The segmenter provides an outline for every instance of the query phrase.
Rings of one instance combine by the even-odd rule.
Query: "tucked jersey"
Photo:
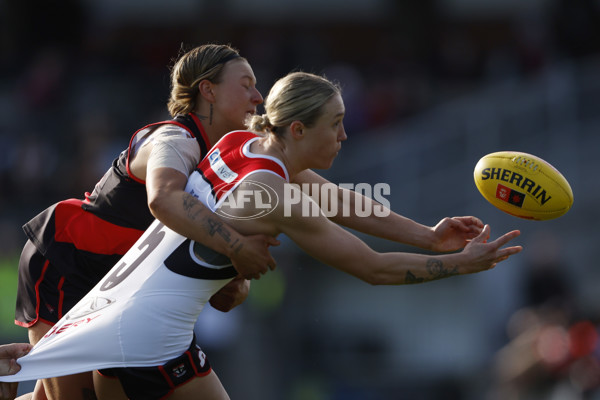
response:
[[[42,255],[50,261],[61,273],[74,284],[90,290],[136,241],[154,220],[147,206],[147,194],[144,182],[136,178],[130,173],[129,164],[131,153],[138,143],[153,133],[157,128],[166,124],[173,124],[184,129],[197,139],[201,156],[205,155],[210,147],[201,123],[194,113],[171,120],[154,123],[141,128],[132,136],[129,146],[113,162],[112,166],[96,185],[92,193],[86,193],[84,199],[70,199],[58,202],[39,214],[23,226],[25,233]]]
[[[22,368],[16,375],[0,377],[0,381],[13,382],[67,375],[98,369],[120,367],[144,367],[161,365],[185,352],[192,340],[194,327],[198,316],[210,297],[237,275],[229,259],[202,245],[180,235],[155,220],[145,232],[101,281],[42,338],[29,354],[17,360]],[[287,181],[288,175],[284,165],[277,159],[250,153],[249,146],[259,137],[252,133],[239,131],[228,134],[213,148],[200,164],[201,169],[194,172],[188,181],[186,189],[209,207],[233,192],[238,185],[254,173],[264,171],[278,175]],[[224,183],[228,186],[219,196],[212,189]],[[237,177],[229,182],[224,179],[223,170]],[[216,153],[221,158],[216,168]]]

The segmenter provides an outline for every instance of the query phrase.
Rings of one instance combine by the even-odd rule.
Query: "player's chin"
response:
[[[332,167],[335,160],[335,158],[334,158],[332,159],[331,159],[329,163],[322,167],[321,169],[328,169]]]
[[[339,151],[336,151],[331,157],[329,162],[329,166],[326,168],[330,168],[333,164],[338,155]]]

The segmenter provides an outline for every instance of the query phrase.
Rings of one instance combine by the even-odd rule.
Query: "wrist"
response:
[[[421,225],[419,230],[418,228],[413,237],[414,239],[414,245],[420,248],[430,251],[436,251],[436,241],[435,228],[423,225]]]
[[[204,231],[205,238],[204,240],[200,239],[199,241],[211,247],[213,250],[230,258],[234,257],[241,247],[244,237],[225,223],[217,216],[215,214],[205,217],[205,233]]]
[[[239,252],[243,245],[245,238],[243,235],[241,235],[235,231],[230,229],[230,240],[228,240],[222,252],[225,255],[230,259],[236,258],[239,254]]]
[[[445,260],[446,265],[454,271],[459,275],[470,274],[476,272],[470,266],[469,259],[462,251],[457,253],[444,254],[440,256]]]
[[[426,247],[428,250],[435,251],[437,250],[437,237],[435,229],[435,227],[426,227]]]

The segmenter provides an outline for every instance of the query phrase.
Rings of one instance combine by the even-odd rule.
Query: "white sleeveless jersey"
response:
[[[228,258],[176,233],[156,219],[135,244],[96,286],[45,335],[29,354],[17,360],[22,368],[16,375],[0,377],[0,381],[10,382],[31,380],[115,367],[144,367],[161,365],[185,352],[193,339],[194,324],[209,298],[238,274]],[[196,171],[190,176],[186,189],[214,211],[216,206],[248,176],[257,171],[270,171],[288,180],[287,172],[279,160],[249,153],[249,144],[259,138],[251,132],[235,131],[222,138],[200,164],[201,173]],[[235,179],[228,179],[223,170],[234,175]],[[228,189],[215,191],[216,186],[221,188],[226,184]]]

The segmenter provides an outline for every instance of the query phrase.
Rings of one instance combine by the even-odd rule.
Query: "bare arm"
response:
[[[488,225],[469,243],[462,252],[454,254],[430,255],[397,252],[393,253],[377,253],[357,237],[322,216],[302,216],[302,207],[298,205],[291,208],[291,214],[287,216],[278,211],[273,217],[281,232],[287,235],[311,256],[325,263],[372,284],[401,284],[420,283],[456,275],[469,274],[493,268],[496,264],[521,251],[521,246],[501,247],[519,235],[518,231],[509,232],[496,240],[488,243],[490,229]]]
[[[343,204],[345,213],[339,212],[330,218],[333,222],[370,235],[430,250],[441,252],[454,251],[462,248],[472,239],[481,233],[484,224],[477,218],[469,216],[463,217],[444,218],[434,227],[425,226],[394,212],[384,205],[377,202],[354,191],[337,186],[314,172],[306,169],[294,178],[294,182],[310,189],[308,194],[316,198],[312,192],[315,189],[319,190],[322,185],[335,185],[337,196],[333,200],[339,203],[338,209],[341,210]],[[368,210],[365,215],[356,215],[357,204],[362,205],[357,209]],[[321,207],[329,208],[329,204],[320,203]],[[333,199],[318,197],[320,201],[331,200]]]
[[[247,278],[258,278],[269,269],[274,269],[277,264],[268,251],[268,245],[277,245],[278,241],[266,235],[243,236],[230,227],[195,198],[184,190],[188,178],[177,170],[170,168],[157,168],[150,171],[146,178],[149,208],[153,215],[167,226],[180,234],[210,247],[214,250],[229,257],[240,274]]]

